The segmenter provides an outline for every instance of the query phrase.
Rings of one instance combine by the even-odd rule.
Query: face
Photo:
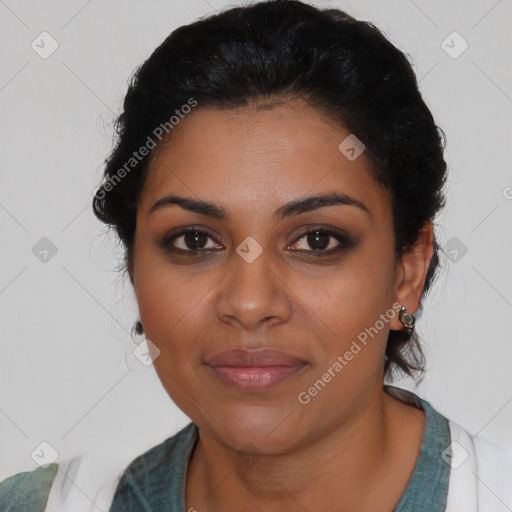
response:
[[[139,202],[131,273],[145,334],[160,351],[154,362],[158,376],[173,401],[207,434],[235,450],[251,444],[263,453],[279,453],[311,443],[364,413],[382,391],[384,352],[390,325],[400,275],[395,257],[390,194],[372,178],[364,152],[354,160],[348,159],[337,147],[351,133],[326,121],[319,113],[304,104],[291,103],[259,112],[244,110],[196,110],[183,119],[153,160]]]

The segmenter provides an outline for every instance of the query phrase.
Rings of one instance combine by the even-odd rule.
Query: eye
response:
[[[313,256],[320,256],[334,253],[352,246],[353,244],[351,240],[348,236],[325,229],[317,228],[309,228],[306,232],[302,234],[292,246],[296,252],[312,253]]]
[[[165,239],[164,244],[167,250],[173,252],[184,252],[195,253],[204,252],[221,249],[222,247],[214,241],[212,237],[206,231],[196,228],[188,228],[190,229],[183,230]],[[207,243],[209,239],[211,242]]]

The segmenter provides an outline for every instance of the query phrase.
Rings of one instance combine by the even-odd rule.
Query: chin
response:
[[[245,406],[235,410],[231,409],[223,413],[219,412],[216,417],[219,423],[209,424],[208,431],[213,430],[218,438],[232,449],[250,453],[251,451],[269,454],[276,454],[288,450],[296,441],[296,437],[301,435],[296,427],[297,423],[291,419],[293,415],[282,408],[272,410],[270,407]]]

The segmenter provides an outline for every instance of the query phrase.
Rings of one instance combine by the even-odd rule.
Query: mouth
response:
[[[268,389],[285,380],[291,377],[307,366],[303,364],[294,367],[286,366],[254,367],[224,367],[220,366],[214,367],[209,367],[217,378],[229,385],[244,390],[263,390]]]
[[[205,364],[216,379],[229,386],[247,391],[260,391],[268,389],[290,378],[308,366],[306,362],[296,357],[278,350],[266,348],[253,350],[237,349],[221,353],[208,360]]]

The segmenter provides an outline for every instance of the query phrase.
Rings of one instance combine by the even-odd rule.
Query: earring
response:
[[[135,323],[134,326],[134,330],[137,335],[142,335],[144,332],[143,326],[139,318]]]
[[[407,333],[409,335],[411,334],[414,328],[415,320],[413,316],[413,315],[408,312],[406,307],[401,307],[400,311],[399,312],[399,320],[403,325],[404,326]]]

